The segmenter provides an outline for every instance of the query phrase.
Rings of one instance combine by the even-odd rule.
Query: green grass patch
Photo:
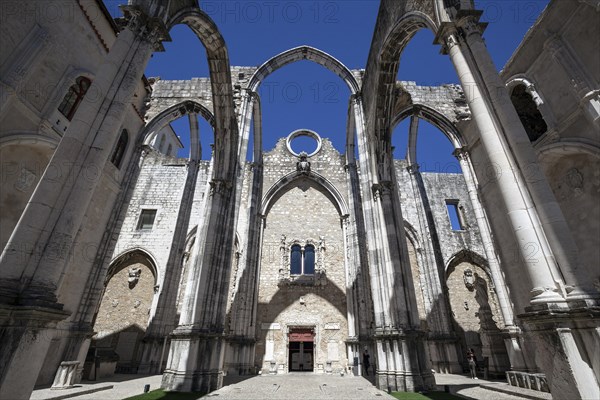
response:
[[[197,393],[183,392],[166,392],[161,389],[150,391],[150,392],[138,395],[124,399],[125,400],[195,400],[200,398],[201,394]]]
[[[410,392],[392,392],[391,395],[397,399],[402,400],[461,400],[461,398],[452,394],[444,392],[435,391],[433,392],[428,392],[423,394]]]

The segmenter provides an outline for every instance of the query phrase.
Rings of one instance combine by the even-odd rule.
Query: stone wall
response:
[[[124,266],[111,277],[107,284],[94,327],[96,334],[95,338],[99,340],[112,335],[117,335],[122,331],[134,327],[141,331],[145,331],[147,325],[154,293],[155,277],[152,270],[141,262]],[[139,275],[136,281],[130,282],[130,276],[129,271],[139,269]]]
[[[162,289],[167,261],[173,244],[173,235],[181,205],[181,200],[187,173],[187,159],[170,157],[160,154],[156,150],[148,148],[148,153],[143,159],[135,188],[130,199],[113,255],[113,259],[127,252],[140,249],[146,253],[156,262],[158,294]],[[207,184],[209,162],[201,161],[199,168],[199,174],[192,205],[192,214],[189,228],[190,232],[199,222],[199,215]],[[157,211],[152,229],[139,229],[140,214],[143,209],[153,209]],[[176,326],[177,320],[175,310],[173,310],[173,316],[172,326]]]
[[[345,247],[340,214],[330,194],[309,176],[302,176],[283,187],[271,205],[266,216],[263,237],[260,273],[257,325],[260,329],[256,349],[257,363],[264,370],[269,371],[272,360],[281,372],[287,372],[289,365],[287,346],[287,335],[291,329],[301,327],[315,329],[314,372],[338,372],[345,369],[348,363],[344,343],[348,335],[346,297]],[[344,159],[331,145],[328,140],[323,140],[323,146],[320,152],[309,159],[311,163],[311,171],[317,172],[332,182],[341,193],[346,193],[345,183]],[[274,150],[264,155],[265,192],[283,176],[296,170],[297,158],[287,151],[284,140],[280,140]],[[289,274],[289,253],[291,245],[296,242],[302,245],[313,244],[316,251],[316,270],[314,276],[305,276],[297,279]]]

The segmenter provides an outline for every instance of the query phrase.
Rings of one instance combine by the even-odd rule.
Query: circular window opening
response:
[[[298,156],[303,152],[307,153],[309,157],[313,156],[320,150],[321,146],[321,139],[317,133],[313,131],[307,130],[300,130],[292,132],[288,137],[287,140],[287,148],[293,155]]]

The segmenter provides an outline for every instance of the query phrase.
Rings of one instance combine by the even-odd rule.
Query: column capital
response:
[[[442,22],[436,34],[434,41],[435,44],[440,44],[442,48],[441,49],[441,53],[447,55],[452,48],[458,44],[459,37],[457,28],[455,23],[451,22]]]
[[[210,191],[209,196],[214,196],[215,194],[219,194],[224,196],[228,196],[233,186],[229,180],[219,179],[214,179],[209,182],[210,187]]]
[[[455,149],[452,154],[460,161],[468,161],[470,157],[470,153],[466,147],[462,147]]]
[[[416,163],[410,165],[406,168],[409,173],[411,174],[415,174],[419,172],[420,170],[420,165]]]
[[[120,7],[124,15],[124,17],[117,20],[117,22],[122,28],[131,30],[134,34],[150,44],[154,51],[163,51],[165,50],[162,44],[163,41],[172,41],[167,28],[163,21],[158,18],[150,17],[140,6],[132,5],[122,5]]]
[[[374,199],[376,201],[380,200],[384,195],[389,195],[393,192],[394,186],[393,182],[389,181],[382,181],[378,183],[373,185],[372,188]]]
[[[362,97],[360,93],[361,92],[354,94],[351,95],[351,100],[354,105],[361,105],[362,103]]]
[[[487,27],[488,23],[480,22],[480,19],[484,11],[474,10],[466,10],[458,13],[457,16],[456,24],[460,31],[462,36],[466,38],[474,34],[481,36]]]
[[[461,39],[465,39],[472,35],[476,35],[481,36],[487,27],[488,23],[479,21],[484,11],[476,10],[462,10],[457,13],[456,18],[453,22],[445,22],[441,23],[435,38],[434,43],[442,45],[442,54],[448,54],[451,48],[458,44]]]

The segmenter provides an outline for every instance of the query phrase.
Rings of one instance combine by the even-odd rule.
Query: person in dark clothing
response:
[[[368,354],[368,350],[365,349],[363,355],[363,367],[366,375],[368,376],[369,374],[368,369],[369,371],[370,363],[370,355]]]
[[[471,378],[474,379],[479,379],[477,378],[476,369],[476,358],[474,350],[471,347],[467,353],[467,358],[469,366]]]

